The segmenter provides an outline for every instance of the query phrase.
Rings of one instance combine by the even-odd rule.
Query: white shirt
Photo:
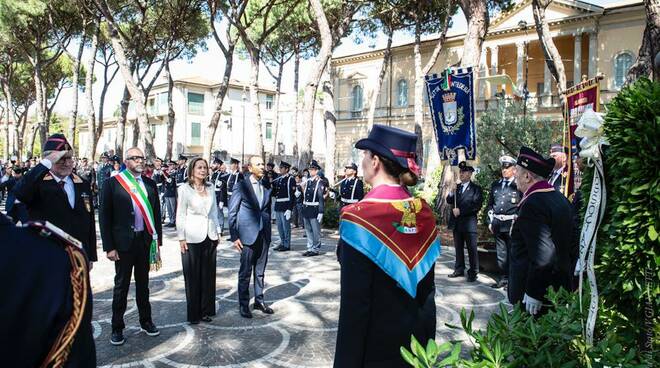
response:
[[[461,194],[463,194],[469,185],[470,182],[465,182],[467,183],[461,183]]]
[[[258,205],[259,203],[260,207],[263,200],[263,188],[260,182],[251,175],[250,180],[258,201]]]

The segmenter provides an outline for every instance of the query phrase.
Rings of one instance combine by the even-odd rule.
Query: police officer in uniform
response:
[[[14,188],[14,192],[19,200],[26,205],[29,215],[29,220],[36,221],[47,221],[55,225],[81,242],[89,260],[93,263],[97,260],[95,219],[92,198],[92,194],[89,182],[72,173],[73,169],[72,148],[64,136],[58,133],[50,136],[45,143],[43,150],[43,159],[18,182]]]
[[[294,177],[288,174],[291,166],[288,162],[281,161],[279,165],[280,171],[280,175],[273,181],[273,187],[275,202],[274,208],[278,231],[281,241],[280,245],[273,250],[277,251],[289,251],[291,238],[291,225],[290,220],[295,204],[295,199],[296,183]]]
[[[234,187],[238,181],[243,179],[245,177],[241,173],[239,165],[240,161],[234,158],[230,158],[230,170],[227,176],[227,201],[229,201]]]
[[[100,193],[102,192],[104,181],[108,179],[110,175],[113,170],[112,162],[109,162],[110,158],[109,154],[106,152],[101,153],[101,162],[97,169],[96,176],[97,185],[98,201],[100,206]]]
[[[183,184],[187,182],[187,164],[186,166],[187,158],[183,155],[179,155],[177,162],[178,168],[175,175],[176,186],[178,187]]]
[[[215,197],[218,208],[218,223],[221,230],[219,236],[223,236],[223,234],[225,220],[223,208],[227,203],[227,177],[223,171],[222,172],[223,161],[218,158],[214,158],[212,162],[212,168],[213,172],[210,179],[214,189]]]
[[[502,179],[495,181],[491,184],[488,202],[488,220],[490,232],[494,234],[497,254],[497,262],[501,275],[499,280],[492,287],[499,288],[506,286],[508,282],[508,277],[510,238],[509,231],[517,212],[517,207],[522,195],[517,189],[514,176],[516,162],[514,158],[507,155],[499,157]]]
[[[316,256],[320,254],[321,242],[321,225],[324,212],[324,200],[325,186],[323,181],[318,175],[321,168],[316,160],[312,160],[308,168],[311,177],[304,183],[304,187],[302,213],[307,240],[307,251],[302,254],[304,257]]]
[[[553,158],[545,158],[528,147],[521,147],[515,177],[519,190],[524,193],[518,207],[518,215],[511,228],[511,244],[508,292],[508,299],[513,304],[522,302],[526,310],[533,315],[544,312],[547,301],[545,297],[548,287],[563,288],[570,290],[573,267],[571,260],[571,241],[573,225],[570,202],[547,181],[555,163]]]
[[[96,355],[92,324],[92,295],[89,283],[88,261],[79,241],[49,223],[31,223],[26,227],[15,227],[7,217],[0,213],[0,275],[0,279],[5,280],[2,293],[6,296],[0,304],[0,325],[3,329],[0,339],[1,362],[4,367],[73,367],[78,368],[96,367]]]
[[[340,188],[340,208],[350,204],[356,203],[364,198],[364,188],[362,180],[357,177],[357,166],[355,163],[351,163],[345,166],[345,171],[346,177],[341,181]]]

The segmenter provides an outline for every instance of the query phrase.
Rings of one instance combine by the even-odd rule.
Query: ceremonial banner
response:
[[[567,173],[565,183],[562,183],[562,192],[567,198],[572,199],[574,192],[576,177],[578,176],[575,167],[575,161],[578,156],[577,144],[580,138],[575,136],[575,131],[578,122],[582,115],[588,108],[595,112],[599,112],[599,78],[593,78],[568,89],[565,94],[564,129],[564,140],[563,145],[569,149],[569,153],[567,159]]]
[[[440,77],[436,75],[426,76],[426,83],[427,93],[438,149],[442,160],[449,160],[453,166],[458,164],[458,149],[464,149],[466,160],[475,160],[477,154],[476,145],[476,135],[473,88],[474,84],[472,67],[446,71]]]

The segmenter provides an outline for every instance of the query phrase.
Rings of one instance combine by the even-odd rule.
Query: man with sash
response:
[[[345,178],[341,181],[340,188],[340,208],[350,204],[356,203],[364,198],[364,189],[363,182],[357,176],[357,166],[355,163],[351,163],[345,166]]]
[[[320,254],[321,242],[321,225],[324,212],[324,202],[325,186],[323,181],[318,175],[321,168],[316,160],[312,160],[308,168],[311,177],[303,184],[303,199],[302,214],[307,241],[307,251],[302,254],[305,257],[316,256]]]
[[[555,163],[553,158],[545,158],[528,147],[522,147],[518,157],[515,178],[519,190],[524,194],[518,206],[518,215],[511,228],[511,247],[508,292],[508,299],[513,304],[521,302],[526,310],[533,315],[544,312],[548,302],[545,297],[548,287],[570,289],[573,268],[570,257],[570,252],[573,223],[571,216],[571,209],[568,200],[547,181]]]
[[[148,286],[150,270],[158,270],[161,264],[159,248],[162,243],[162,232],[160,218],[160,209],[156,184],[153,180],[142,175],[145,163],[144,153],[135,147],[128,150],[123,158],[126,169],[106,181],[102,194],[102,204],[99,212],[101,236],[104,250],[107,254],[107,258],[115,263],[115,273],[112,308],[112,327],[111,344],[121,346],[124,342],[123,330],[125,326],[123,318],[127,305],[127,297],[132,271],[134,270],[136,297],[141,330],[150,336],[156,336],[160,333],[152,321]]]
[[[412,334],[423,344],[435,337],[436,321],[434,270],[435,263],[440,254],[440,243],[433,213],[430,207],[423,199],[413,197],[406,187],[416,185],[419,169],[415,159],[417,136],[413,133],[382,125],[374,125],[368,137],[357,142],[355,148],[366,150],[362,164],[365,181],[374,188],[360,202],[346,206],[341,212],[339,229],[340,237],[341,290],[339,319],[334,368],[387,367],[408,367],[400,355],[400,346],[409,346]]]
[[[274,208],[278,231],[281,241],[279,246],[273,249],[276,251],[289,251],[291,238],[291,225],[290,221],[295,204],[295,199],[296,183],[294,178],[289,174],[290,164],[281,160],[279,167],[280,171],[280,176],[275,179],[272,186],[275,200]]]
[[[90,262],[97,261],[95,218],[90,183],[73,173],[73,150],[69,143],[63,135],[58,133],[50,136],[46,141],[43,147],[43,160],[26,173],[22,179],[16,183],[13,189],[17,199],[27,207],[29,221],[47,221],[60,228],[81,242]]]

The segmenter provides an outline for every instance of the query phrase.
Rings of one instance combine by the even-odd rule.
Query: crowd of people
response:
[[[173,228],[180,248],[189,324],[213,321],[214,314],[217,245],[227,239],[241,255],[238,276],[238,314],[251,319],[253,310],[272,315],[276,311],[264,301],[264,288],[272,231],[277,231],[280,241],[274,251],[291,251],[291,227],[303,227],[307,243],[303,257],[319,256],[325,201],[336,199],[341,209],[337,258],[341,266],[339,323],[334,367],[404,367],[398,348],[408,344],[412,333],[422,342],[436,335],[434,264],[441,252],[437,225],[432,209],[424,200],[412,196],[408,188],[417,184],[420,173],[416,161],[417,135],[387,126],[375,125],[368,136],[354,146],[365,153],[361,164],[363,179],[357,178],[357,163],[346,164],[344,178],[331,188],[319,162],[312,160],[302,171],[285,161],[264,163],[257,155],[244,162],[231,157],[227,165],[220,158],[180,157],[175,161],[146,156],[137,146],[126,150],[121,160],[113,151],[102,153],[99,163],[73,158],[73,149],[62,134],[53,134],[45,143],[41,160],[13,161],[3,165],[1,185],[9,217],[0,216],[0,235],[4,239],[22,239],[24,250],[36,243],[51,250],[31,255],[38,258],[60,251],[58,271],[79,267],[80,272],[70,274],[69,283],[78,285],[69,297],[46,302],[49,295],[33,296],[42,291],[12,290],[11,303],[3,302],[2,322],[20,331],[6,343],[16,346],[15,366],[33,366],[65,358],[82,366],[95,365],[95,344],[91,334],[91,293],[88,273],[98,259],[95,208],[98,213],[102,252],[115,265],[110,344],[121,345],[127,341],[123,333],[129,286],[133,276],[141,331],[152,337],[160,333],[152,318],[148,284],[150,271],[159,269],[164,226]],[[503,155],[500,159],[502,178],[491,184],[488,200],[488,227],[495,238],[501,277],[493,287],[506,287],[510,303],[521,303],[531,315],[543,314],[549,305],[544,295],[549,287],[572,288],[575,249],[573,209],[560,190],[565,183],[563,148],[553,146],[551,159],[523,146],[517,158]],[[471,180],[475,168],[461,161],[460,181],[445,199],[452,209],[449,225],[453,232],[456,257],[452,278],[467,275],[467,282],[476,281],[479,270],[477,247],[477,216],[484,200],[482,188]],[[62,281],[32,270],[32,265],[15,262],[23,253],[14,250],[1,260],[0,271],[5,279],[22,279],[33,274],[41,290],[59,290]],[[27,328],[16,326],[24,312],[42,316]],[[57,313],[41,315],[38,309],[57,309]],[[250,283],[254,288],[254,303],[250,306]],[[467,268],[463,249],[467,248]]]

